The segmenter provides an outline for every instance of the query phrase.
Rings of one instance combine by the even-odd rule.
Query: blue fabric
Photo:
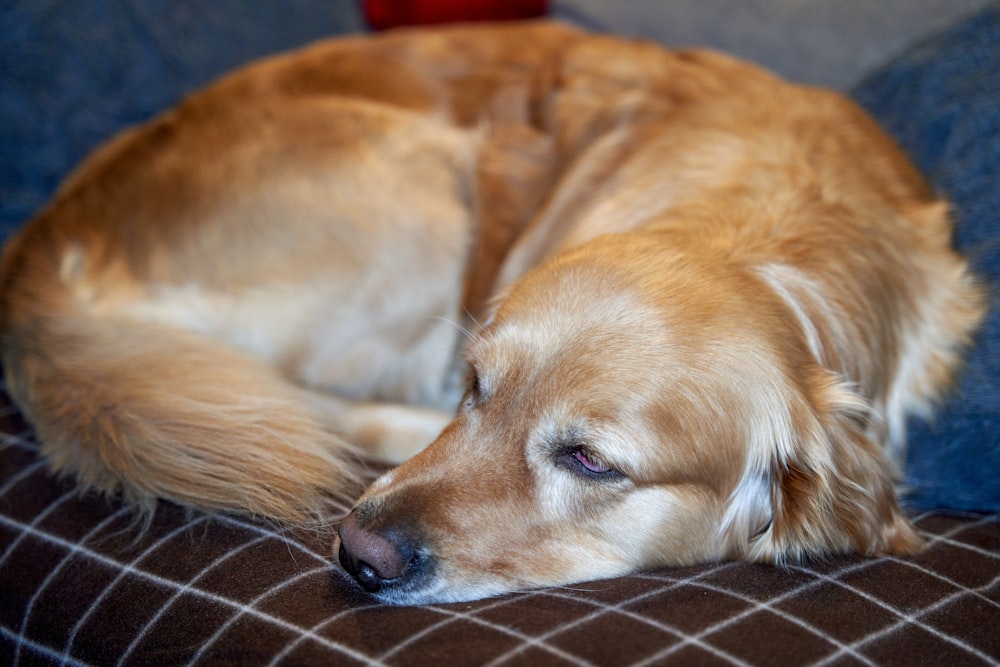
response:
[[[364,29],[357,0],[214,0],[8,0],[0,5],[0,239],[25,221],[50,195],[69,169],[93,147],[125,126],[149,117],[229,69],[257,57],[333,35]],[[879,118],[954,203],[958,222],[957,243],[970,254],[977,272],[990,282],[1000,282],[1000,178],[1000,11],[994,6],[933,40],[923,43],[861,83],[854,91],[857,99]],[[989,322],[963,376],[960,389],[942,409],[933,424],[911,424],[911,456],[907,471],[913,506],[1000,511],[1000,297],[995,293]]]
[[[364,29],[358,0],[125,0],[5,0],[0,8],[0,239],[22,223],[46,201],[63,177],[90,149],[127,125],[140,121],[174,104],[182,96],[246,61],[330,36]]]
[[[931,423],[911,423],[907,483],[911,488],[909,503],[912,507],[1000,511],[1000,291],[994,287],[1000,284],[1000,8],[993,6],[934,38],[919,45],[859,83],[853,96],[883,123],[954,206],[957,246],[970,256],[973,268],[991,288],[991,310],[976,347],[972,350],[958,389]]]

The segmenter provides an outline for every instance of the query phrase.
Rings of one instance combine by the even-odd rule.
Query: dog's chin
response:
[[[548,588],[555,588],[571,584],[580,585],[579,577],[561,583],[555,582],[544,584],[533,582],[513,582],[503,579],[494,580],[477,576],[474,582],[449,582],[443,577],[433,576],[426,579],[416,586],[408,583],[384,586],[380,590],[366,593],[381,603],[397,606],[414,606],[436,604],[447,604],[471,602]],[[593,580],[607,579],[625,572],[606,575],[606,577],[594,576]]]
[[[378,601],[387,604],[399,606],[412,606],[432,604],[445,604],[467,602],[490,598],[509,593],[513,590],[510,586],[504,586],[498,582],[492,585],[488,582],[478,582],[474,585],[449,585],[439,577],[431,577],[423,582],[421,586],[402,585],[398,588],[390,586],[369,594]]]

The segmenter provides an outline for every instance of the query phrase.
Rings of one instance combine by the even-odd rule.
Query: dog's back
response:
[[[481,119],[511,108],[493,93],[503,86],[526,91],[535,67],[577,34],[569,29],[537,26],[526,42],[510,28],[418,33],[324,43],[235,72],[146,124],[130,129],[95,151],[65,182],[53,199],[5,248],[0,285],[4,366],[12,395],[35,426],[52,469],[90,487],[148,507],[159,497],[212,509],[245,511],[302,525],[326,518],[329,496],[348,497],[358,492],[361,453],[343,438],[345,403],[320,399],[301,385],[337,391],[346,398],[376,398],[435,405],[453,360],[468,245],[474,242],[472,203]],[[506,156],[499,148],[479,187],[501,189]],[[495,240],[513,236],[509,219],[499,219]],[[486,278],[474,288],[482,299]]]

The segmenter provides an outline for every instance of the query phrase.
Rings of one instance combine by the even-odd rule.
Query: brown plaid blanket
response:
[[[844,558],[784,568],[732,563],[650,572],[619,579],[512,595],[473,603],[406,608],[382,606],[361,595],[332,563],[330,535],[289,535],[278,528],[224,516],[211,516],[164,505],[143,531],[127,510],[99,498],[81,496],[71,485],[51,479],[39,457],[30,430],[4,398],[0,410],[0,664],[193,665],[267,664],[276,665],[717,665],[922,665],[996,664],[1000,656],[1000,516],[918,515],[918,525],[930,542],[927,551],[913,560]]]

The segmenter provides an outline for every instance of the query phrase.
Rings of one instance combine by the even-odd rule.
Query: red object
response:
[[[426,25],[443,23],[510,20],[540,17],[546,14],[548,7],[548,0],[363,0],[363,7],[366,19],[372,28],[378,30],[407,25]]]

